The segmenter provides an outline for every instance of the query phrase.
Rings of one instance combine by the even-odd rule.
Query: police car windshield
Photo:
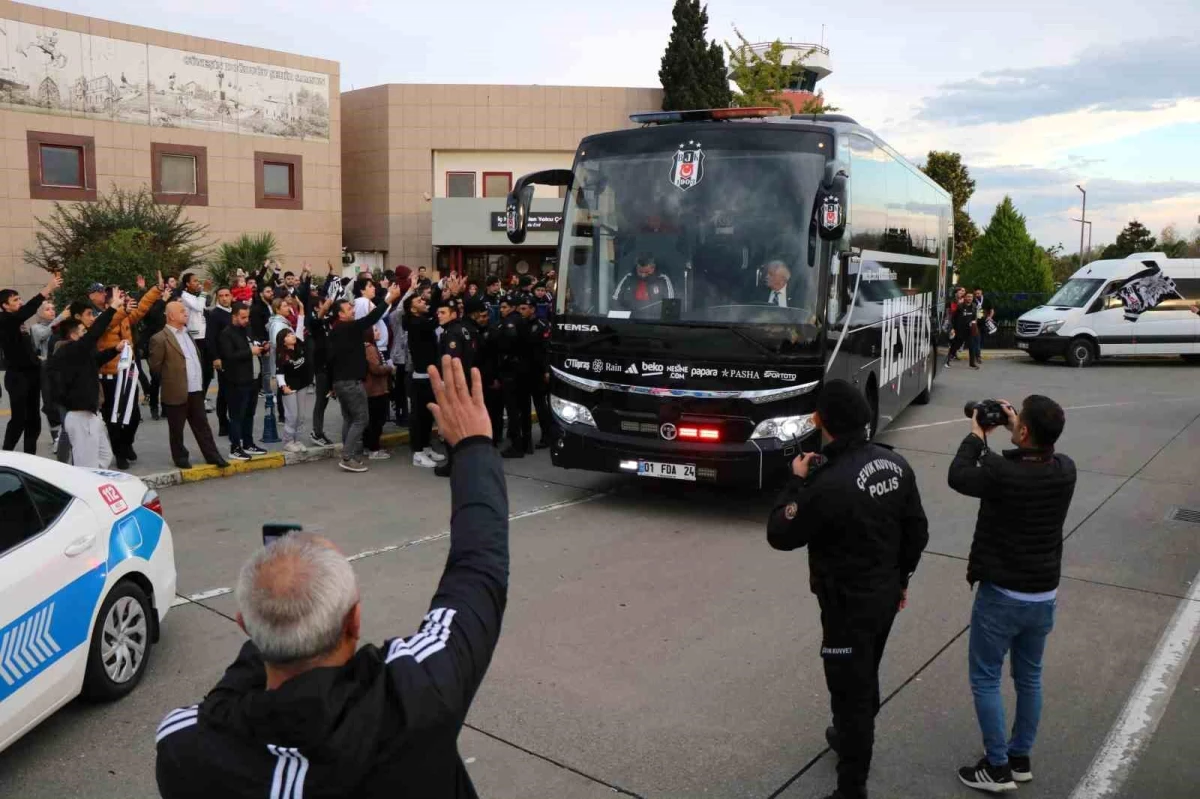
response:
[[[1083,307],[1092,297],[1104,281],[1100,279],[1068,279],[1045,305],[1050,306],[1067,307],[1076,308]]]
[[[814,338],[822,316],[816,262],[819,242],[809,223],[832,137],[823,133],[726,124],[722,129],[687,127],[628,132],[615,143],[585,144],[575,167],[575,184],[567,199],[560,263],[558,311],[566,316],[684,326],[694,324],[751,326],[760,340]]]

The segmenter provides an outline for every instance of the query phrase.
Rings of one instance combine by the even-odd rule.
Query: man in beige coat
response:
[[[208,463],[224,468],[229,465],[219,453],[206,417],[202,375],[202,358],[187,330],[188,309],[180,301],[173,301],[166,305],[166,327],[150,339],[150,369],[161,379],[161,402],[168,420],[171,454],[176,467],[190,470],[189,454],[183,443],[183,430],[185,421],[189,424],[203,456]]]

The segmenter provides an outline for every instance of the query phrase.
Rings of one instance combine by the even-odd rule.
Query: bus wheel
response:
[[[867,388],[866,397],[871,410],[871,415],[867,430],[867,438],[869,441],[875,438],[878,428],[879,411],[878,410],[878,393],[873,377]]]
[[[1092,365],[1097,360],[1097,353],[1095,344],[1087,338],[1079,337],[1071,341],[1066,354],[1066,361],[1069,366],[1078,367],[1084,367]]]
[[[913,403],[919,405],[925,405],[930,402],[932,390],[934,374],[934,366],[931,364],[927,370],[927,381],[924,390],[914,398]]]

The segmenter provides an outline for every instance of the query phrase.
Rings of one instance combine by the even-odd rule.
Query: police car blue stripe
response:
[[[110,571],[126,560],[132,558],[151,559],[162,535],[164,521],[154,512],[140,506],[112,523],[107,560],[50,595],[0,629],[0,704],[66,655],[88,640],[92,618]]]

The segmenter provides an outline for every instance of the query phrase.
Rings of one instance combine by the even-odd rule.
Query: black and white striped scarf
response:
[[[132,352],[132,347],[127,346],[121,353],[116,376],[111,414],[109,421],[115,424],[128,425],[139,400],[139,389],[138,368]]]

